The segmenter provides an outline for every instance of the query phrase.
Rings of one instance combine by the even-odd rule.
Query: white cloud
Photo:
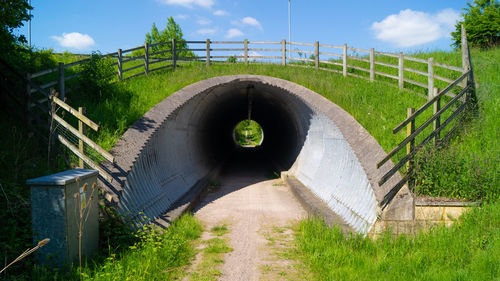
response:
[[[184,20],[189,18],[189,15],[183,14],[179,14],[175,16],[174,17],[174,18],[180,20]]]
[[[87,34],[82,34],[77,32],[74,32],[70,33],[63,33],[62,36],[51,36],[51,38],[55,40],[63,47],[72,48],[80,50],[83,50],[88,48],[91,46],[95,45],[95,42],[92,37]]]
[[[202,19],[198,19],[196,22],[200,25],[208,25],[212,23],[212,21],[208,19],[200,18]]]
[[[228,15],[228,12],[224,10],[217,10],[212,13],[216,16],[224,16]]]
[[[201,29],[197,30],[197,33],[203,35],[212,35],[216,33],[217,31],[217,29],[215,28],[204,28],[206,29]]]
[[[262,27],[259,21],[252,17],[244,17],[241,22],[243,25],[247,25],[256,27],[262,30]]]
[[[399,47],[410,47],[429,43],[448,36],[453,29],[455,24],[460,16],[458,12],[452,9],[446,9],[441,11],[436,14],[431,14],[423,12],[407,9],[401,11],[397,14],[390,15],[381,21],[372,23],[371,28],[375,33],[376,38],[383,41],[387,41]]]
[[[169,5],[176,5],[183,6],[189,8],[193,8],[193,6],[199,6],[207,8],[209,8],[214,5],[214,0],[158,0],[162,3]]]
[[[244,35],[242,31],[238,29],[232,28],[231,29],[230,28],[226,34],[226,36],[227,38],[240,37]]]

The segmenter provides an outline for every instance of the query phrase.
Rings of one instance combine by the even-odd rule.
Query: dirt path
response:
[[[279,260],[268,259],[272,254],[270,248],[266,246],[268,242],[264,234],[271,228],[287,227],[304,217],[306,213],[287,186],[283,185],[279,179],[269,180],[262,171],[228,171],[218,179],[222,185],[213,189],[204,196],[194,210],[195,216],[205,224],[206,230],[225,222],[230,230],[228,234],[230,246],[235,250],[226,254],[221,269],[222,275],[219,280],[228,280],[232,281],[243,280],[260,280],[262,270],[271,262],[280,264]]]

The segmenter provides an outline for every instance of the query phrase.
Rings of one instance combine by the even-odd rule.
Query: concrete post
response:
[[[82,257],[90,257],[98,248],[98,220],[99,216],[98,201],[97,179],[98,171],[94,170],[74,169],[34,179],[28,180],[27,183],[31,188],[32,225],[34,244],[43,239],[50,238],[51,242],[37,252],[35,257],[38,263],[61,267],[78,261],[80,248]],[[80,227],[82,231],[80,236]]]

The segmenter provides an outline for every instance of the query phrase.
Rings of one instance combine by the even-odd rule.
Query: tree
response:
[[[0,0],[0,51],[4,51],[13,45],[17,43],[26,43],[26,38],[22,35],[17,36],[13,34],[14,30],[24,25],[23,22],[28,20],[32,17],[29,14],[29,10],[34,9],[29,5],[27,0]]]
[[[159,31],[154,22],[151,31],[148,33],[146,35],[145,43],[152,44],[168,42],[172,42],[173,38],[179,43],[176,43],[176,49],[187,49],[188,47],[183,37],[183,33],[180,25],[176,23],[173,17],[169,17],[166,25],[166,29]],[[152,46],[149,52],[156,52],[164,50],[171,50],[171,44],[164,44],[162,45]],[[176,53],[178,57],[192,57],[195,55],[191,52],[187,51],[183,51]],[[171,53],[166,53],[161,55],[164,57],[171,57]]]
[[[469,44],[473,47],[488,48],[500,45],[500,3],[496,0],[474,0],[472,4],[468,1],[467,5],[468,7],[463,9],[463,21],[458,22],[456,26],[456,30],[451,34],[453,38],[453,45],[459,49],[461,42],[461,25],[463,24],[465,28]]]

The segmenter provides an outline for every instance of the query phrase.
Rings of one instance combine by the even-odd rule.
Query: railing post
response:
[[[122,49],[118,49],[118,60],[117,64],[118,68],[118,75],[119,81],[122,81],[122,73],[123,75],[122,70]]]
[[[408,182],[408,186],[410,189],[414,186],[414,182],[412,174],[413,172],[414,167],[414,163],[413,156],[407,163],[407,168]],[[410,136],[415,130],[415,120],[414,118],[407,126],[407,136]],[[415,148],[415,139],[412,139],[407,145],[407,155],[413,152]],[[407,113],[407,117],[409,117],[413,115],[415,111],[415,108],[408,108]]]
[[[286,41],[284,38],[281,43],[282,45],[282,65],[286,65]]]
[[[316,41],[315,44],[315,65],[316,69],[319,69],[319,41]]]
[[[206,39],[206,65],[207,67],[210,66],[210,39]]]
[[[244,63],[247,64],[248,64],[248,40],[246,39],[244,39]]]
[[[78,130],[80,134],[85,135],[86,135],[86,127],[84,123],[80,120],[78,120]],[[78,146],[79,150],[82,155],[85,155],[86,153],[86,149],[85,144],[79,137]],[[79,107],[78,110],[79,114],[84,115],[86,114],[86,110],[85,107]],[[84,163],[83,159],[79,158],[79,168],[84,169]]]
[[[177,69],[176,68],[176,39],[174,39],[176,38],[172,39],[172,58],[173,70]]]
[[[149,44],[147,42],[144,44],[145,56],[144,54],[145,71],[146,76],[149,72]]]
[[[374,48],[371,48],[370,51],[370,81],[373,82],[375,77],[374,65],[375,65],[374,57]]]
[[[404,88],[404,76],[403,78],[404,72],[404,61],[403,52],[401,52],[399,53],[398,66],[398,80],[399,88],[402,89]]]
[[[59,98],[64,101],[65,99],[65,84],[64,67],[64,63],[61,62],[60,61],[58,66],[59,68],[59,75],[58,79],[59,85]]]
[[[26,76],[26,78],[28,82],[26,85],[26,109],[28,113],[30,111],[31,99],[31,83],[30,85],[31,79],[31,73],[27,73]]]
[[[342,57],[342,74],[345,76],[347,76],[347,44],[344,44],[343,51],[344,51]]]
[[[347,76],[347,46],[345,43],[343,46],[343,75],[344,77]]]
[[[433,114],[436,114],[441,108],[440,102],[440,98],[438,98],[433,105]],[[439,128],[440,124],[440,116],[439,116],[434,120],[433,125],[433,130],[435,131]],[[434,145],[437,146],[439,145],[440,137],[440,131],[439,131],[435,133],[434,141]],[[433,97],[437,96],[439,92],[439,90],[438,88],[434,88]]]
[[[434,80],[434,60],[432,57],[428,59],[428,100],[430,100],[433,98]]]

